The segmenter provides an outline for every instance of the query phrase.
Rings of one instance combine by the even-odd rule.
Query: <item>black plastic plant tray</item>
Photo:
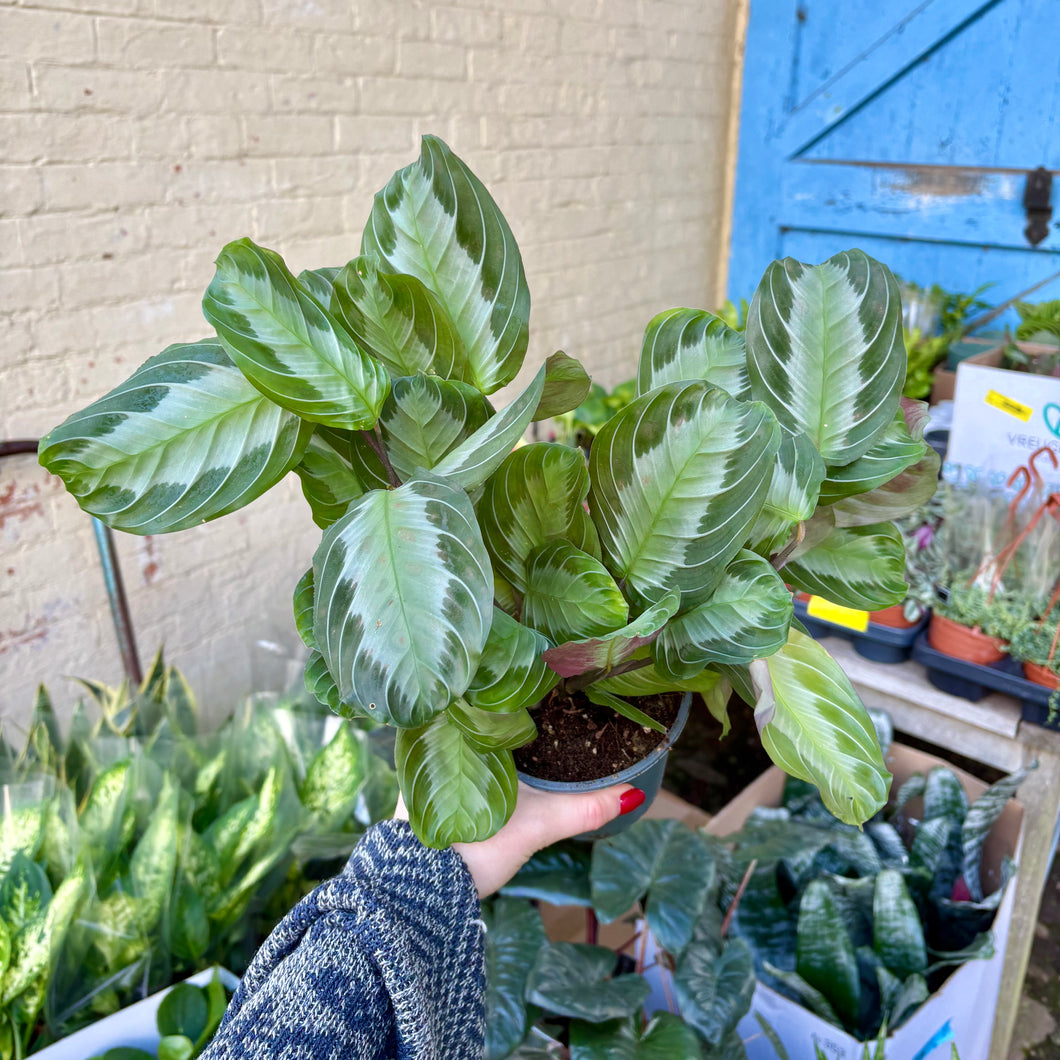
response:
[[[910,657],[915,640],[927,623],[926,615],[916,626],[905,629],[899,629],[870,623],[864,632],[831,623],[824,620],[808,616],[806,602],[794,599],[795,615],[815,639],[834,636],[850,641],[856,652],[865,658],[882,663],[899,663]]]
[[[931,648],[926,633],[916,639],[911,657],[926,667],[929,681],[940,690],[976,703],[992,691],[1002,692],[1020,700],[1023,720],[1052,729],[1060,730],[1060,716],[1048,724],[1051,689],[1024,678],[1021,664],[1007,655],[997,662],[989,665],[976,664],[947,655]]]

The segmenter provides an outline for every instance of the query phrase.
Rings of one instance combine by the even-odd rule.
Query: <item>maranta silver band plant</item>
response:
[[[589,379],[574,357],[555,353],[511,405],[496,411],[488,397],[517,377],[527,347],[531,299],[516,240],[481,181],[439,139],[426,137],[418,160],[397,172],[375,199],[357,257],[343,265],[292,275],[279,255],[244,238],[224,246],[202,304],[214,336],[166,348],[109,394],[69,418],[41,441],[40,459],[88,511],[114,528],[143,535],[182,530],[250,503],[294,470],[324,537],[295,593],[295,623],[310,650],[306,681],[338,714],[363,714],[397,727],[396,756],[402,790],[418,835],[432,846],[484,838],[507,820],[517,795],[512,750],[534,737],[533,706],[562,680],[627,716],[642,717],[629,698],[656,691],[699,690],[720,710],[730,683],[755,710],[764,746],[783,769],[818,786],[829,809],[844,821],[862,822],[885,802],[889,780],[870,719],[840,667],[793,622],[789,585],[856,608],[883,609],[905,597],[903,543],[891,520],[913,510],[934,491],[939,460],[923,441],[924,406],[901,398],[906,363],[897,283],[888,268],[855,249],[813,266],[787,259],[770,263],[752,301],[745,333],[702,311],[672,307],[647,324],[634,399],[600,430],[589,454],[555,443],[519,444],[531,421],[571,411],[588,391]]]

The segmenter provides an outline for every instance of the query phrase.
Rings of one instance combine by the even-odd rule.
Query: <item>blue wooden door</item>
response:
[[[996,304],[1060,269],[1060,173],[1054,177],[1052,199],[1055,208],[1045,240],[1033,247],[1023,233],[1027,223],[1023,201],[1027,172],[1040,166],[1060,171],[1060,0],[750,0],[728,286],[731,299],[749,298],[768,261],[783,255],[814,263],[851,246],[860,247],[912,282],[966,292],[992,282],[985,298]],[[1060,298],[1060,281],[1036,293],[1034,299]]]

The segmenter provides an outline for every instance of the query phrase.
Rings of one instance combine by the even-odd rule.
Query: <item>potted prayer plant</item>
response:
[[[40,458],[86,509],[114,528],[145,535],[180,530],[237,510],[295,470],[324,537],[295,593],[296,623],[310,651],[306,683],[335,710],[396,726],[396,768],[414,829],[430,845],[483,838],[504,824],[517,797],[514,750],[543,734],[545,754],[521,751],[522,772],[577,745],[599,773],[615,773],[592,748],[622,727],[665,745],[683,695],[696,691],[720,714],[730,682],[755,709],[764,745],[786,770],[820,786],[831,810],[849,822],[868,819],[885,800],[889,779],[866,711],[837,665],[792,622],[786,582],[851,607],[879,610],[905,598],[903,543],[891,520],[916,508],[934,489],[939,459],[922,441],[923,408],[900,400],[906,365],[897,284],[887,268],[855,250],[813,267],[789,259],[769,265],[740,334],[709,313],[686,309],[662,313],[647,326],[634,400],[599,428],[589,454],[554,442],[518,446],[529,424],[577,407],[589,380],[573,357],[554,354],[510,405],[496,412],[488,397],[516,378],[527,349],[530,297],[515,238],[487,190],[443,142],[427,136],[419,160],[397,172],[373,202],[358,256],[343,266],[292,275],[279,255],[244,238],[223,247],[202,308],[216,335],[164,350],[108,395],[66,420],[41,441]],[[584,726],[573,733],[558,730],[560,719]]]

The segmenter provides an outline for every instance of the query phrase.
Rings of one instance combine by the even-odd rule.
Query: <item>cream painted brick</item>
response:
[[[214,160],[231,158],[239,154],[242,135],[241,119],[233,115],[191,115],[183,119],[190,156],[194,159],[209,159]]]
[[[18,220],[18,238],[24,263],[30,265],[46,265],[79,260],[104,260],[104,255],[116,255],[145,249],[147,245],[147,228],[142,215],[116,211],[110,214],[58,215],[41,214]]]
[[[453,81],[435,81],[427,77],[415,78],[363,78],[360,85],[360,113],[416,117],[428,112],[475,111],[475,102],[480,96],[479,90],[485,86],[472,86]]]
[[[29,63],[19,60],[0,58],[0,111],[24,111],[32,109],[34,102],[32,91],[32,70]]]
[[[464,47],[433,42],[406,41],[399,44],[397,58],[397,73],[404,77],[423,77],[427,76],[444,80],[459,80],[465,78],[467,71],[467,53]]]
[[[505,14],[502,24],[503,45],[506,49],[513,50],[522,55],[552,55],[558,49],[560,36],[560,18],[550,14]]]
[[[184,284],[174,276],[173,261],[169,255],[140,254],[136,255],[123,255],[105,260],[81,263],[66,263],[57,270],[64,307],[77,308],[128,301],[131,293],[144,290],[175,292],[181,290]]]
[[[466,47],[484,43],[499,43],[501,36],[502,15],[498,10],[476,9],[456,7],[433,7],[430,12],[431,39]]]
[[[44,191],[40,172],[37,167],[0,165],[0,218],[25,216],[34,213],[41,208],[44,201]]]
[[[59,288],[57,275],[54,269],[46,268],[19,268],[15,269],[0,269],[0,306],[31,306],[37,309],[51,310],[55,308],[59,299]]]
[[[45,64],[41,63],[34,67],[35,103],[39,109],[48,111],[110,113],[126,115],[143,115],[156,112],[162,100],[165,84],[161,79],[144,77],[133,71]]]
[[[310,194],[330,196],[345,194],[357,181],[357,168],[355,160],[342,157],[316,159],[292,158],[276,159],[272,164],[273,170],[273,186],[276,195],[281,198],[300,198]]]
[[[176,67],[198,67],[211,65],[214,60],[214,32],[209,26],[159,22],[137,19],[98,18],[96,24],[98,61],[106,65],[119,67],[125,70],[143,68],[155,70]]]
[[[363,154],[372,154],[378,151],[389,152],[404,152],[411,157],[418,153],[419,145],[418,140],[406,122],[364,114],[338,116],[335,120],[337,137],[336,150],[342,155]]]
[[[353,31],[370,36],[384,36],[402,40],[425,40],[429,38],[431,27],[430,12],[414,0],[398,0],[392,3],[377,3],[370,0],[356,0],[353,6]]]
[[[280,113],[307,113],[344,114],[357,113],[360,109],[358,86],[353,78],[343,77],[290,77],[282,75],[270,75],[268,93],[271,109]]]
[[[197,201],[180,204],[151,206],[145,212],[143,220],[147,233],[148,245],[160,253],[171,249],[206,248],[217,251],[226,243],[252,231],[255,203],[235,204],[228,202],[208,204]]]
[[[209,203],[241,203],[258,201],[272,193],[272,161],[267,159],[238,159],[234,160],[218,160],[186,161],[178,175],[166,172],[164,182],[152,201],[157,202],[162,200],[179,205],[196,202]]]
[[[0,141],[6,161],[42,163],[51,162],[108,161],[132,158],[134,151],[134,130],[132,124],[115,115],[54,113],[0,114]]]
[[[91,6],[94,13],[119,14],[133,14],[137,8],[138,0],[92,0]],[[71,0],[32,0],[32,7],[42,9],[56,9],[64,14],[70,11]]]
[[[338,2],[334,0],[262,0],[263,17],[266,24],[287,27],[309,28],[315,31],[350,32],[355,28],[354,23],[353,4]]]
[[[93,25],[91,16],[67,11],[62,13],[30,10],[23,8],[0,8],[0,40],[5,53],[28,61],[47,60],[76,61],[77,56],[86,62],[92,61],[94,49]]]
[[[312,68],[318,75],[334,74],[344,77],[358,77],[368,75],[393,74],[396,67],[397,43],[393,39],[381,36],[345,35],[318,35],[313,39]]]
[[[182,21],[201,23],[251,25],[260,23],[262,16],[259,0],[224,0],[223,5],[214,0],[181,0],[179,6],[173,4],[171,0],[136,0],[136,10],[139,15],[164,19],[178,19]]]
[[[303,115],[279,117],[264,115],[246,118],[243,123],[242,152],[249,156],[268,157],[272,158],[290,156],[304,157],[331,154],[334,144],[334,126],[332,117],[312,115]]]
[[[160,107],[160,112],[187,115],[215,115],[228,116],[245,113],[266,113],[270,108],[269,85],[268,74],[254,71],[236,71],[216,68],[196,71],[174,71],[167,75],[164,82]]]
[[[312,72],[314,68],[313,46],[314,38],[311,34],[278,27],[246,26],[236,24],[223,26],[217,33],[216,44],[219,65],[225,67],[232,67],[244,70],[290,72]]]
[[[344,198],[315,196],[307,199],[290,201],[286,200],[262,204],[255,209],[255,232],[258,239],[268,245],[288,245],[309,240],[332,237],[345,230],[344,211]]]
[[[138,160],[167,163],[174,174],[179,172],[184,160],[190,155],[190,141],[186,118],[179,115],[170,114],[162,116],[154,116],[130,123],[134,142],[133,155]]]
[[[166,167],[157,163],[141,164],[120,162],[82,165],[52,165],[39,167],[44,202],[49,211],[121,208],[125,209],[154,201],[165,192],[169,175]]]

